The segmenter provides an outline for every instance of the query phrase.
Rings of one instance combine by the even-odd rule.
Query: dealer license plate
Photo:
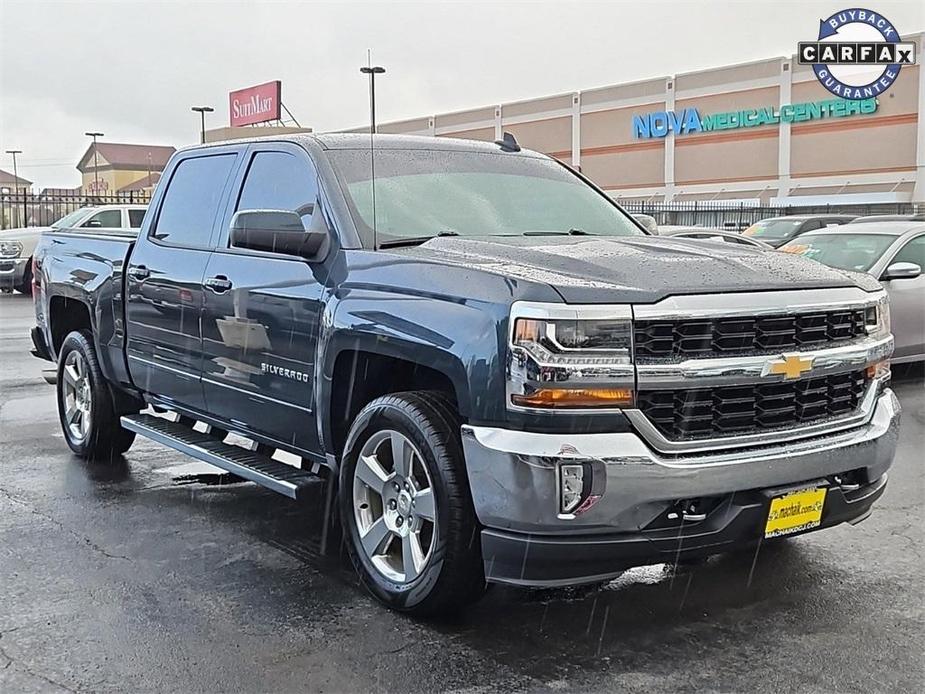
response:
[[[765,537],[770,538],[802,531],[817,527],[821,524],[822,515],[826,493],[826,487],[813,487],[794,491],[775,497],[771,500],[769,513],[765,529]]]

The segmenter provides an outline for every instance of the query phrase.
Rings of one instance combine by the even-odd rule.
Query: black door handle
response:
[[[207,287],[216,293],[222,293],[231,289],[233,285],[231,281],[226,277],[222,275],[220,275],[206,279],[204,283],[206,287]]]
[[[150,271],[147,267],[143,265],[138,266],[130,267],[128,271],[128,275],[134,279],[141,280],[148,278],[150,275]]]

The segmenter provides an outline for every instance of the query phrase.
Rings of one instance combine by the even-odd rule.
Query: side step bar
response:
[[[148,414],[135,414],[121,417],[121,424],[124,428],[192,457],[198,459],[294,499],[301,499],[311,494],[319,494],[326,481],[322,477],[277,461],[253,451],[221,441],[214,437],[194,430],[183,424]]]

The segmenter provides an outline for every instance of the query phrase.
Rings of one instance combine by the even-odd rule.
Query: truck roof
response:
[[[499,145],[491,142],[454,138],[390,134],[376,134],[374,140],[374,147],[379,150],[407,150],[460,151],[498,153],[502,151]],[[303,143],[312,142],[325,149],[331,150],[354,149],[362,149],[366,150],[370,148],[370,135],[366,133],[332,133],[316,135],[299,134],[230,140],[193,145],[182,149],[184,152],[196,149],[237,144],[245,144],[262,141]],[[527,149],[522,149],[518,152],[503,152],[508,155],[517,155],[546,159],[546,155]]]

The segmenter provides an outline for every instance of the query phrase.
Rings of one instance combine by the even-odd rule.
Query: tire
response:
[[[407,392],[383,396],[366,405],[357,416],[350,429],[339,474],[340,513],[349,555],[364,585],[374,597],[392,609],[421,617],[452,614],[481,597],[485,587],[478,527],[469,489],[459,432],[460,421],[451,403],[441,394],[429,392]],[[398,446],[404,461],[397,470],[392,452]]]
[[[114,462],[132,445],[136,434],[122,428],[110,389],[100,368],[90,332],[84,330],[68,333],[59,351],[56,389],[59,418],[66,442],[73,452],[82,458]]]
[[[16,288],[20,293],[31,296],[33,292],[32,284],[33,272],[32,259],[30,258],[25,267],[21,284],[16,287]]]

